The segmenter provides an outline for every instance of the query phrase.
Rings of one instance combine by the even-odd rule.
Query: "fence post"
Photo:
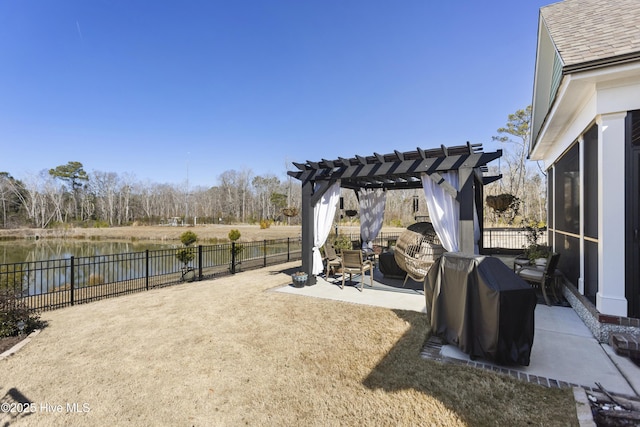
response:
[[[232,242],[231,245],[231,274],[235,274],[236,254],[236,246],[235,242]]]
[[[290,239],[291,238],[287,237],[287,262],[291,261],[290,260]]]
[[[198,245],[198,280],[202,280],[203,275],[202,258],[203,254],[202,253],[202,245]]]
[[[145,285],[147,292],[149,289],[149,249],[146,249],[145,252]]]
[[[267,265],[267,242],[266,238],[263,242],[263,267],[266,267]]]
[[[73,307],[74,304],[74,287],[75,283],[74,278],[74,256],[70,256],[70,275],[71,273],[70,282],[70,302]]]

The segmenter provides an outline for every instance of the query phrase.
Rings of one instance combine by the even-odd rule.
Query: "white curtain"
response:
[[[373,250],[373,241],[381,230],[383,222],[386,198],[386,193],[381,189],[360,189],[358,194],[360,209],[360,220],[361,222],[360,231],[362,239],[362,249],[369,250]]]
[[[460,232],[459,223],[459,216],[460,210],[459,203],[439,185],[435,182],[426,174],[422,174],[422,182],[425,193],[427,206],[430,218],[436,232],[444,248],[450,252],[459,252],[458,244]],[[440,175],[456,189],[458,189],[458,172],[447,172]]]
[[[330,232],[336,210],[336,206],[339,200],[340,192],[340,183],[336,182],[330,186],[317,203],[314,208],[314,246],[312,252],[312,274],[317,275],[323,271],[323,263],[322,256],[320,252],[320,248],[325,242]]]

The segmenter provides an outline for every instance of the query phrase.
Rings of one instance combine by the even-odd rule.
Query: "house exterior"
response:
[[[565,0],[540,9],[534,82],[530,158],[543,164],[548,176],[548,196],[549,242],[560,255],[559,268],[580,297],[593,305],[601,317],[616,319],[625,318],[633,327],[640,316],[640,0]]]

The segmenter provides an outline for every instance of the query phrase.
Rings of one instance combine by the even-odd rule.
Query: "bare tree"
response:
[[[93,179],[91,183],[90,187],[96,196],[96,200],[99,219],[106,221],[111,227],[114,223],[116,212],[116,201],[119,182],[117,173],[111,172],[94,171],[92,175]]]
[[[2,227],[6,229],[12,216],[16,215],[20,210],[21,203],[23,199],[21,188],[22,184],[14,179],[8,172],[0,172],[0,203],[2,211]]]
[[[518,202],[510,211],[499,214],[494,211],[488,213],[487,217],[495,222],[504,221],[511,223],[515,223],[524,221],[529,222],[533,221],[538,223],[546,221],[545,207],[546,203],[545,196],[546,189],[545,176],[538,167],[532,168],[528,167],[527,156],[529,151],[530,135],[531,105],[519,110],[509,115],[507,125],[498,129],[499,136],[494,136],[493,140],[498,141],[504,144],[503,156],[500,160],[500,166],[497,171],[495,167],[491,168],[494,173],[501,173],[504,177],[499,181],[485,188],[485,195],[496,196],[502,194],[508,194],[514,196]]]

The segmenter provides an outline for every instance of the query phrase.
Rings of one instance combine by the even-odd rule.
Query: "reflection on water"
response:
[[[57,240],[43,240],[39,241],[0,242],[0,288],[7,288],[26,297],[83,288],[94,289],[118,283],[130,283],[135,280],[161,276],[180,275],[186,265],[177,258],[176,250],[183,245],[151,242],[97,241]],[[190,248],[195,258],[190,261],[189,267],[203,269],[235,268],[230,265],[233,261],[236,265],[248,260],[263,259],[266,266],[267,257],[278,254],[289,254],[291,250],[300,251],[300,240],[293,242],[282,241],[247,243],[235,246],[236,258],[232,258],[232,245],[222,244]],[[106,290],[112,292],[115,287]]]
[[[99,256],[104,255],[138,252],[148,250],[170,249],[182,246],[178,244],[172,244],[149,242],[105,241],[88,241],[57,239],[45,239],[34,241],[22,241],[0,242],[0,264],[67,259],[72,256],[79,257]]]
[[[72,274],[77,288],[105,283],[114,282],[143,276],[146,268],[145,259],[145,250],[158,252],[166,249],[170,250],[167,257],[168,262],[164,262],[159,269],[161,273],[175,270],[177,261],[172,250],[182,245],[150,242],[100,241],[52,240],[1,242],[0,248],[0,275],[0,286],[20,289],[23,296],[36,295],[70,288]],[[69,262],[71,257],[75,257],[76,262],[72,272]]]

